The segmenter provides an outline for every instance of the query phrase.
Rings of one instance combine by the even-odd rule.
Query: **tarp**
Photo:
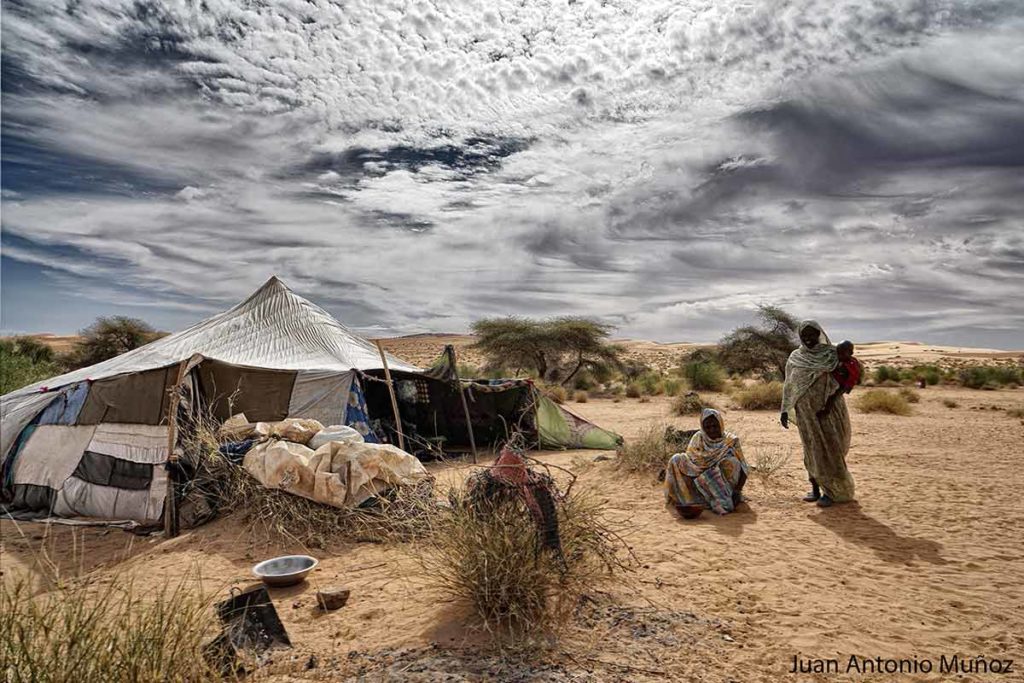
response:
[[[622,441],[622,437],[610,431],[599,427],[540,393],[537,399],[537,424],[540,443],[543,448],[553,448],[568,449],[583,448],[603,450],[615,450]]]
[[[287,441],[269,441],[258,445],[247,453],[244,460],[244,468],[267,488],[278,488],[311,500],[336,507],[357,506],[371,497],[384,492],[393,487],[414,485],[429,476],[424,467],[415,457],[389,444],[332,441],[314,451],[303,445]],[[346,479],[350,472],[351,480]]]
[[[21,430],[54,398],[53,391],[78,382],[103,379],[175,366],[197,354],[209,359],[238,366],[272,370],[312,370],[346,372],[355,369],[364,370],[381,369],[383,365],[377,347],[345,327],[324,310],[292,292],[278,277],[272,277],[245,301],[196,325],[104,362],[35,384],[0,397],[0,460],[5,458]],[[417,372],[418,368],[388,355],[388,364],[393,371]]]

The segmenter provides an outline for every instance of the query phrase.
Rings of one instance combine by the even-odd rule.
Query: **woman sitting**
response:
[[[704,409],[702,413],[701,430],[692,437],[685,452],[673,455],[666,468],[665,487],[666,501],[675,505],[683,518],[692,519],[698,517],[704,509],[710,509],[719,514],[731,513],[743,499],[740,492],[746,480],[748,467],[741,450],[738,436],[724,431],[724,421],[718,410]]]

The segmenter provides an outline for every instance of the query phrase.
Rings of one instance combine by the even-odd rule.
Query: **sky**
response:
[[[711,341],[754,318],[758,304],[779,304],[799,318],[817,318],[834,339],[894,340],[1024,349],[1024,4],[1018,0],[898,0],[468,1],[397,3],[380,0],[182,1],[4,0],[2,28],[2,217],[0,225],[0,328],[5,332],[74,332],[100,315],[131,314],[165,330],[179,329],[235,304],[273,274],[362,333],[379,335],[465,331],[474,319],[494,315],[593,316],[617,326],[616,336],[671,341]]]

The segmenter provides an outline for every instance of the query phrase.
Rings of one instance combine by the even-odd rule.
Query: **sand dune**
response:
[[[1024,552],[1020,539],[1024,516],[1018,493],[1024,485],[1024,421],[1006,411],[1024,405],[1024,389],[985,392],[943,387],[925,389],[912,417],[853,414],[854,442],[848,461],[857,483],[857,503],[821,511],[798,500],[805,489],[797,432],[780,429],[774,413],[731,410],[727,396],[711,397],[727,409],[728,428],[741,435],[750,461],[761,451],[782,448],[791,454],[786,468],[768,485],[753,477],[748,488],[749,511],[685,522],[663,508],[660,488],[650,478],[623,476],[612,462],[593,462],[595,451],[548,453],[540,457],[579,472],[579,485],[606,499],[611,517],[629,527],[628,539],[642,566],[615,589],[581,608],[576,624],[556,648],[523,664],[480,649],[480,638],[464,627],[465,611],[442,600],[419,574],[414,546],[342,544],[314,552],[323,562],[306,585],[273,591],[275,602],[297,648],[272,666],[279,680],[343,679],[416,681],[493,679],[620,681],[778,681],[786,678],[793,655],[847,659],[850,655],[929,658],[957,654],[1024,659]],[[271,555],[302,548],[250,543],[237,519],[223,519],[172,540],[133,537],[118,531],[47,529],[39,525],[2,523],[4,581],[30,570],[43,544],[67,572],[90,571],[107,580],[134,571],[145,589],[200,569],[206,589],[224,592],[228,585],[248,583],[250,565]],[[658,397],[649,402],[596,400],[573,407],[598,422],[632,436],[654,420],[689,426],[694,420],[669,417],[668,399]],[[340,583],[352,587],[352,602],[341,611],[320,616],[312,607],[315,587]],[[458,481],[471,469],[463,464],[430,465],[442,481]],[[311,653],[321,662],[313,672],[302,668]],[[947,676],[923,675],[906,680],[939,681]]]

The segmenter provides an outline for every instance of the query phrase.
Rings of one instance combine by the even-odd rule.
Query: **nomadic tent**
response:
[[[154,523],[162,517],[168,489],[168,461],[182,452],[181,432],[189,423],[186,413],[202,409],[221,421],[242,412],[250,422],[273,422],[289,417],[313,418],[325,425],[341,424],[356,427],[368,442],[393,442],[399,427],[409,438],[409,452],[466,448],[471,433],[484,446],[503,440],[515,427],[542,446],[613,448],[619,437],[588,423],[542,396],[528,380],[460,381],[451,369],[439,366],[426,371],[387,355],[392,384],[387,384],[380,350],[315,305],[292,292],[275,276],[243,302],[192,327],[102,363],[32,385],[0,397],[0,478],[3,499],[9,509],[41,510],[59,516],[80,516]],[[394,420],[394,406],[399,406],[400,420]]]

